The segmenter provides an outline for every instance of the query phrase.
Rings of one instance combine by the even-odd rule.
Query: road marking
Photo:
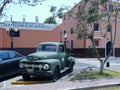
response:
[[[68,78],[69,79],[64,80],[65,82],[69,81],[76,76],[80,74],[80,72],[77,72],[77,73]]]
[[[34,84],[42,84],[47,83],[51,83],[53,81],[13,81],[15,82],[11,82],[11,84],[20,85],[25,84],[23,85]]]

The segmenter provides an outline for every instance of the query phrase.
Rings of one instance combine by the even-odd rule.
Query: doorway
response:
[[[112,47],[110,46],[112,45],[111,41],[107,41],[106,44],[105,52],[105,56],[108,56]],[[113,45],[113,49],[112,52],[110,56],[115,56],[115,52],[114,54],[115,50]]]

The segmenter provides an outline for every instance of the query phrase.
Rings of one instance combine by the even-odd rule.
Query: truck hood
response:
[[[45,59],[51,58],[55,57],[53,58],[57,57],[57,52],[47,52],[41,51],[43,52],[36,52],[28,55],[28,57],[32,57],[30,56],[34,57],[38,57],[42,59],[44,59],[47,58]]]
[[[41,51],[43,52],[36,52],[28,55],[31,56],[41,56],[39,57],[43,56],[56,55],[58,53],[54,52],[47,52]]]

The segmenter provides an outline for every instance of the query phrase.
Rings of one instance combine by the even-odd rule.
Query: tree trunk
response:
[[[103,60],[101,60],[100,63],[100,74],[103,74],[104,67],[104,63],[105,64]]]

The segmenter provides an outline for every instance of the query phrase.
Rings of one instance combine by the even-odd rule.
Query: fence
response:
[[[92,53],[89,49],[83,49],[77,48],[72,50],[68,49],[67,48],[67,52],[71,54],[76,57],[87,58],[92,58],[96,56],[96,55]],[[36,51],[36,48],[14,48],[13,50],[17,51],[21,53],[26,56],[27,55]],[[99,54],[100,52],[100,57],[105,57],[105,49],[103,48],[99,48],[101,49],[98,49]],[[120,57],[120,48],[116,48],[115,51],[115,57]],[[4,48],[1,50],[10,50],[10,48]]]

